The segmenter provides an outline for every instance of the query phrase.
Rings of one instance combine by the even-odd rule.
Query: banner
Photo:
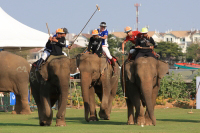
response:
[[[196,109],[200,109],[200,91],[199,93],[200,89],[200,76],[196,77]]]
[[[15,105],[16,103],[16,97],[14,93],[12,92],[10,92],[10,105]]]

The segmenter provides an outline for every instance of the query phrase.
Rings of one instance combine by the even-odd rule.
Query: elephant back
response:
[[[21,79],[26,77],[27,78],[30,72],[30,65],[23,57],[13,54],[9,52],[3,51],[1,51],[0,54],[0,61],[1,63],[0,68],[0,72],[1,76],[6,77],[10,76],[11,77],[17,76],[20,80]]]
[[[48,74],[49,76],[48,72],[48,68],[49,64],[50,64],[55,61],[58,60],[63,59],[67,61],[68,59],[69,62],[65,63],[65,61],[62,62],[62,65],[65,65],[66,68],[68,64],[70,64],[70,61],[68,57],[64,55],[58,56],[51,55],[43,65],[42,63],[41,69],[39,71],[40,75],[46,80],[48,80]]]

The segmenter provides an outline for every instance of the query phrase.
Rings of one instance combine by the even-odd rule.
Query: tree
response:
[[[27,56],[30,55],[30,50],[16,50],[12,51],[8,51],[14,54],[18,55],[26,59],[27,59]]]
[[[200,48],[198,44],[191,44],[187,49],[186,58],[187,62],[192,62],[194,58],[195,61],[199,61],[200,59],[199,55],[200,53]]]
[[[161,57],[161,59],[171,61],[169,60],[174,60],[181,56],[183,56],[182,50],[176,43],[168,42],[159,42],[157,48],[155,48],[155,50]]]
[[[69,54],[71,58],[72,58],[81,53],[87,48],[83,47],[76,47],[78,48],[73,48],[69,50]],[[67,53],[68,55],[68,50],[66,47],[63,51]]]
[[[122,42],[123,40],[119,38],[114,36],[115,35],[109,34],[108,36],[108,40],[109,48],[111,55],[114,55],[118,60],[121,65],[122,63],[122,56],[123,56],[121,51],[122,47]],[[131,41],[130,43],[129,41],[126,45],[125,50],[126,52],[124,53],[129,53],[130,48],[132,45]],[[125,55],[125,59],[129,56]]]
[[[115,35],[109,34],[108,37],[108,41],[109,47],[108,47],[111,54],[112,55],[113,55],[118,51],[117,47],[118,48],[120,44],[121,43],[119,38],[115,37],[113,36]]]

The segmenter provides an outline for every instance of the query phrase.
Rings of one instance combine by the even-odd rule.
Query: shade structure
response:
[[[32,28],[25,25],[13,18],[9,15],[0,7],[0,15],[1,19],[0,24],[0,48],[3,48],[4,50],[8,49],[12,49],[12,50],[16,49],[20,50],[24,49],[28,49],[38,47],[45,47],[45,45],[49,37],[49,35],[48,34]],[[45,27],[45,22],[44,25]]]

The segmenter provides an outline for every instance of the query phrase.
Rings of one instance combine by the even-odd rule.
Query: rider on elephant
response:
[[[125,39],[122,44],[122,51],[124,51],[125,44],[129,41],[130,41],[134,44],[136,44],[136,39],[140,37],[140,35],[141,35],[139,31],[132,31],[132,28],[128,26],[124,29],[124,33],[128,34],[127,35]],[[130,51],[128,57],[129,61],[130,60],[132,56],[135,52],[135,46],[131,46]]]
[[[115,72],[115,59],[112,57],[108,48],[107,37],[108,39],[108,30],[105,28],[107,27],[105,22],[101,22],[100,25],[100,29],[97,29],[99,33],[99,38],[103,39],[102,40],[102,48],[104,53],[105,51],[106,56],[110,59],[112,67],[113,67],[113,68]]]
[[[46,61],[47,58],[51,55],[63,55],[63,54],[67,56],[66,53],[62,52],[62,47],[66,47],[66,41],[65,37],[68,32],[66,28],[60,29],[62,28],[60,28],[56,30],[56,37],[49,37],[49,39],[47,43],[46,42],[46,46],[41,58],[39,60],[37,63],[37,70],[39,69],[41,64]],[[69,49],[72,47],[68,46],[68,50]]]
[[[148,29],[145,27],[146,28],[142,28],[141,32],[142,34],[140,39],[139,37],[136,41],[136,46],[134,47],[138,50],[136,50],[137,54],[135,58],[135,60],[139,58],[140,57],[148,56],[149,57],[154,57],[156,60],[157,58],[153,52],[153,49],[157,46],[152,37],[149,37],[147,33],[148,33]],[[149,49],[144,49],[147,47],[149,47]],[[152,44],[153,46],[150,45]]]
[[[92,33],[93,36],[91,37],[89,43],[88,48],[88,52],[92,52],[90,53],[98,55],[98,57],[101,57],[102,55],[102,40],[100,37],[99,39],[98,32],[97,30],[93,30]]]

